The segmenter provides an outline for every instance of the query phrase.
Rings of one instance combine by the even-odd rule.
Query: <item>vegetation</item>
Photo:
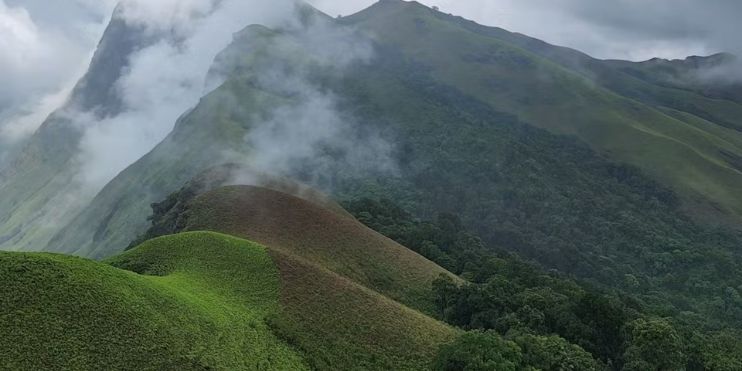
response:
[[[576,281],[556,272],[548,272],[511,254],[487,247],[481,240],[469,232],[455,215],[441,214],[435,222],[419,221],[389,200],[358,199],[346,203],[347,209],[368,226],[406,245],[464,277],[469,283],[461,285],[445,277],[434,282],[433,291],[437,294],[438,317],[465,330],[493,330],[486,336],[501,336],[516,343],[522,350],[523,362],[542,369],[551,369],[550,364],[576,362],[584,365],[585,353],[614,369],[650,369],[665,370],[685,368],[689,370],[709,369],[710,365],[730,370],[742,360],[738,349],[742,341],[742,334],[737,330],[720,332],[706,329],[703,324],[685,322],[683,315],[664,319],[671,311],[663,307],[644,303],[629,293],[599,291],[582,282]],[[443,350],[443,354],[466,353],[471,344],[465,342]],[[729,347],[727,353],[714,350],[722,343]],[[478,333],[470,339],[482,338],[484,333]],[[653,356],[658,350],[664,357]],[[538,349],[550,349],[539,354]]]
[[[470,371],[505,370],[542,370],[546,371],[555,370],[593,371],[602,370],[602,366],[593,359],[591,355],[578,346],[570,344],[558,336],[545,336],[523,335],[514,336],[512,340],[506,340],[496,333],[491,331],[471,331],[458,338],[456,342],[443,346],[436,359],[434,369],[456,371],[463,370]]]
[[[279,283],[278,272],[264,248],[249,242],[222,235],[200,232],[162,238],[147,242],[139,248],[109,262],[112,266],[82,259],[57,255],[0,253],[0,307],[4,309],[0,319],[0,340],[3,351],[0,369],[60,369],[93,370],[110,369],[175,370],[240,369],[308,369],[301,355],[274,335],[264,320],[279,310]],[[114,267],[132,270],[138,274]]]
[[[459,337],[454,343],[443,346],[437,358],[433,369],[437,370],[454,371],[458,370],[475,371],[497,370],[510,371],[520,370],[523,363],[523,356],[520,348],[514,342],[506,341],[495,333],[475,332],[469,332]]]
[[[256,122],[293,101],[253,76],[257,68],[282,60],[287,74],[301,71],[301,80],[341,99],[336,107],[359,137],[372,130],[393,144],[396,176],[350,171],[330,144],[319,154],[323,176],[338,198],[357,199],[347,205],[360,221],[400,243],[391,242],[324,203],[309,202],[263,190],[231,187],[197,195],[224,182],[188,188],[155,206],[155,227],[135,243],[182,231],[213,230],[256,241],[269,249],[217,234],[187,234],[154,240],[110,262],[141,276],[87,261],[51,255],[0,254],[1,305],[14,313],[0,316],[1,343],[11,356],[2,360],[11,368],[101,368],[122,353],[134,365],[156,358],[161,368],[252,368],[245,360],[282,368],[424,368],[443,344],[435,365],[441,369],[491,368],[592,369],[597,365],[626,370],[742,370],[742,237],[737,229],[742,216],[742,143],[739,96],[733,91],[676,82],[687,66],[657,61],[643,64],[594,60],[577,52],[441,14],[415,3],[386,0],[359,14],[336,21],[371,36],[375,58],[342,71],[306,67],[303,55],[281,55],[272,38],[283,33],[255,25],[244,30],[221,56],[238,67],[224,69],[225,82],[180,119],[168,138],[111,182],[85,209],[60,231],[44,219],[44,211],[58,211],[74,189],[72,161],[77,138],[55,117],[36,134],[22,157],[0,175],[0,245],[23,249],[39,243],[51,250],[99,258],[114,256],[147,227],[149,205],[178,189],[203,170],[225,162],[225,153],[250,159],[245,140]],[[315,162],[297,162],[292,176],[311,182]],[[389,201],[358,200],[358,195],[393,199]],[[460,331],[415,311],[436,315]],[[70,332],[59,332],[60,324],[73,324]],[[405,244],[437,265],[400,246]]]
[[[274,250],[296,257],[328,270],[410,307],[429,313],[434,313],[434,301],[429,289],[432,283],[441,274],[449,274],[446,270],[404,247],[371,230],[344,212],[339,213],[328,207],[287,194],[258,187],[242,186],[231,186],[220,188],[196,197],[190,204],[181,221],[184,230],[211,230],[245,238],[258,242]],[[158,228],[159,219],[155,219],[154,229]],[[168,221],[168,216],[161,221]]]
[[[459,331],[301,258],[265,248],[251,242],[212,232],[187,232],[153,239],[103,264],[82,259],[57,255],[4,253],[0,255],[1,302],[4,313],[0,318],[0,344],[4,348],[0,369],[85,369],[206,370],[210,369],[249,370],[352,369],[365,370],[397,369],[426,370],[440,346],[453,340]]]
[[[194,230],[212,230],[254,240],[266,246],[279,269],[281,280],[281,314],[271,320],[272,328],[291,344],[301,349],[310,365],[320,369],[426,369],[440,346],[454,339],[459,331],[399,303],[431,313],[435,312],[435,302],[430,287],[440,274],[454,276],[421,256],[365,227],[337,205],[305,190],[302,194],[316,201],[309,201],[284,193],[257,187],[243,186],[228,186],[197,195],[188,187],[153,206],[152,228],[146,233],[148,237]]]
[[[395,138],[404,138],[398,156],[403,177],[344,182],[340,188],[343,199],[352,199],[365,196],[390,198],[422,218],[432,218],[439,212],[460,213],[462,223],[478,234],[490,246],[498,246],[604,289],[631,293],[646,305],[662,308],[664,315],[683,316],[685,321],[716,329],[732,326],[742,328],[742,308],[734,299],[742,282],[742,255],[737,248],[742,242],[739,232],[699,225],[685,216],[681,199],[670,189],[650,179],[633,167],[614,163],[573,139],[558,136],[525,125],[512,116],[496,111],[459,91],[440,84],[423,68],[391,52],[384,55],[385,67],[361,68],[352,76],[372,76],[368,79],[344,78],[344,92],[366,97],[353,102],[366,125],[380,125]],[[393,81],[383,72],[386,68],[406,73],[395,73]]]

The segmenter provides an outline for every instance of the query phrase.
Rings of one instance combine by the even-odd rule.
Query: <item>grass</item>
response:
[[[62,255],[3,253],[0,257],[0,298],[4,314],[0,317],[0,346],[3,350],[0,369],[69,369],[92,370],[108,369],[193,370],[219,369],[230,370],[287,369],[308,369],[301,355],[274,335],[265,321],[278,310],[279,286],[278,272],[264,248],[253,243],[219,234],[198,232],[156,239],[105,264]]]
[[[453,340],[459,332],[448,326],[306,259],[279,249],[269,250],[255,243],[215,232],[187,232],[148,241],[136,248],[102,263],[74,257],[50,254],[0,253],[0,307],[4,310],[0,318],[0,346],[3,350],[0,369],[163,370],[291,370],[316,369],[371,370],[423,370],[427,368],[441,345]]]
[[[271,324],[282,337],[304,351],[311,366],[319,370],[427,370],[441,345],[452,342],[461,332],[352,281],[297,256],[273,250],[271,254],[276,262],[281,273],[282,288],[280,301],[283,309]]]
[[[281,312],[270,321],[275,331],[303,352],[310,366],[317,369],[426,369],[441,345],[455,339],[458,331],[415,310],[433,311],[431,283],[440,274],[451,274],[432,262],[365,227],[335,204],[328,204],[322,197],[314,195],[311,202],[285,193],[252,186],[228,186],[197,196],[184,211],[184,230],[212,230],[254,240],[267,247],[280,272],[281,286],[280,296]]]
[[[270,248],[305,260],[345,277],[411,307],[430,313],[434,309],[430,289],[433,281],[441,274],[450,274],[442,268],[421,256],[368,228],[353,218],[291,195],[262,188],[245,186],[231,186],[221,188],[197,197],[189,211],[187,230],[212,230],[245,238],[258,242]]]

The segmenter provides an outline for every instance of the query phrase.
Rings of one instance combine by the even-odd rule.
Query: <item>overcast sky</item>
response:
[[[738,0],[424,0],[424,4],[439,6],[442,11],[463,16],[483,24],[497,26],[539,38],[551,43],[575,48],[599,58],[642,60],[654,57],[681,58],[690,55],[704,55],[724,50],[738,53],[742,52],[742,43],[737,39],[742,32],[742,1]],[[84,71],[116,0],[0,0],[0,138],[27,135],[28,122],[36,121],[63,100],[68,90]],[[332,15],[348,15],[370,5],[374,0],[309,0],[318,8]],[[167,3],[193,0],[149,0]]]

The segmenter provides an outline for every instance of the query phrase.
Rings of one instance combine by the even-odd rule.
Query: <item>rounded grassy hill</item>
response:
[[[366,370],[382,369],[427,370],[441,345],[452,341],[460,332],[402,303],[424,310],[429,299],[423,295],[434,278],[446,271],[426,259],[368,229],[345,214],[293,196],[259,187],[224,187],[195,198],[186,210],[187,232],[154,238],[123,254],[101,263],[79,258],[48,254],[0,253],[0,308],[0,345],[6,354],[0,361],[0,369],[28,369],[279,370],[321,369]]]
[[[308,369],[301,355],[273,334],[265,320],[279,311],[279,277],[275,266],[264,248],[256,244],[224,235],[197,232],[155,239],[110,262],[113,266],[73,257],[57,255],[0,253],[0,308],[0,345],[4,355],[0,359],[0,369],[24,370],[31,369],[119,370],[298,369]]]
[[[453,275],[428,259],[370,229],[352,217],[299,197],[261,187],[247,186],[229,186],[219,188],[196,197],[189,207],[184,230],[210,230],[245,238],[265,245],[273,252],[309,262],[416,309],[431,313],[433,304],[430,289],[433,281],[442,274]]]

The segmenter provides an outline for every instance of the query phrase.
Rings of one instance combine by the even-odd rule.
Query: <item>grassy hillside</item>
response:
[[[283,338],[303,351],[308,361],[315,369],[362,370],[427,370],[442,345],[451,342],[460,335],[459,331],[388,298],[349,279],[294,255],[275,250],[270,250],[281,274],[282,289],[281,294],[282,313],[272,323],[277,333]]]
[[[454,339],[458,331],[319,266],[245,240],[210,232],[191,232],[154,239],[103,264],[62,255],[5,253],[0,254],[1,304],[5,315],[0,317],[0,341],[4,351],[0,367],[11,369],[125,369],[232,370],[369,369],[426,369],[441,345]]]
[[[737,156],[742,155],[742,148],[733,143],[742,136],[738,131],[741,126],[742,105],[733,101],[709,98],[689,91],[655,85],[614,69],[577,52],[551,46],[540,41],[498,30],[475,25],[454,17],[449,17],[414,2],[390,0],[379,2],[369,8],[342,21],[365,29],[377,40],[395,48],[431,75],[435,81],[453,87],[501,112],[511,113],[530,125],[545,128],[555,133],[578,137],[600,152],[607,154],[615,161],[632,164],[680,193],[686,202],[697,206],[710,202],[724,214],[739,223],[742,213],[742,198],[736,190],[742,182],[742,173],[723,152]],[[706,126],[694,125],[662,111],[661,107],[669,107],[706,120]],[[719,127],[738,129],[723,136],[714,131]]]
[[[350,216],[291,195],[263,188],[247,186],[230,186],[220,188],[198,196],[191,200],[181,200],[188,205],[180,209],[174,204],[170,206],[180,214],[174,224],[180,227],[165,232],[171,233],[181,231],[210,230],[246,238],[260,243],[281,254],[320,267],[414,308],[432,312],[433,304],[430,289],[433,281],[442,274],[450,274],[446,270],[391,240],[371,230]],[[162,223],[172,224],[173,215],[168,215],[170,210],[159,210],[161,217],[154,218],[155,230]]]
[[[321,204],[269,189],[249,186],[226,186],[198,195],[186,192],[185,196],[176,196],[185,206],[170,205],[171,209],[161,208],[153,220],[154,229],[158,229],[161,223],[170,224],[174,218],[177,227],[169,232],[209,230],[246,238],[267,246],[278,267],[282,283],[281,297],[282,313],[273,323],[281,335],[304,351],[313,366],[323,369],[375,369],[382,366],[388,369],[417,369],[433,360],[440,344],[453,340],[457,331],[405,306],[431,313],[435,311],[431,284],[443,274],[459,281],[445,270],[432,262],[366,227],[335,205]],[[327,308],[343,308],[337,311]]]
[[[212,233],[193,233],[159,239],[146,243],[136,250],[110,261],[111,266],[77,258],[44,254],[0,254],[1,301],[4,315],[0,317],[0,338],[3,354],[0,366],[5,369],[156,369],[308,369],[300,355],[272,333],[265,320],[279,310],[279,274],[264,248],[250,242]],[[113,267],[119,267],[134,271],[138,274]]]

